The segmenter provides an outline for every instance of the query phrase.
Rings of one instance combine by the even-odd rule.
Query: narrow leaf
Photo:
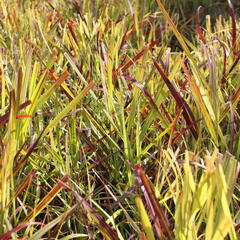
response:
[[[156,229],[160,232],[161,236],[165,239],[170,239],[168,240],[174,239],[174,236],[172,230],[171,230],[169,221],[164,212],[155,194],[151,184],[146,175],[144,171],[140,165],[136,165],[136,170],[137,176],[141,182],[144,188],[143,192],[145,193],[144,195],[147,202],[151,204],[148,209],[153,209],[154,213],[153,220],[159,222],[160,228]]]
[[[175,100],[177,105],[178,105],[179,109],[183,108],[183,115],[188,125],[189,126],[187,127],[192,126],[190,129],[192,133],[196,140],[198,137],[198,135],[196,125],[192,125],[193,122],[195,122],[195,119],[193,113],[190,108],[189,106],[183,98],[177,91],[172,84],[168,78],[166,73],[165,73],[163,68],[158,64],[156,60],[153,59],[154,64],[158,71],[161,75],[168,88]]]
[[[27,222],[32,220],[34,218],[39,214],[40,214],[43,209],[48,206],[48,205],[57,195],[63,188],[63,185],[60,183],[65,183],[69,180],[69,176],[67,175],[65,175],[52,189],[41,201],[34,209],[23,221],[23,223],[27,223]]]
[[[15,227],[9,231],[1,235],[0,234],[0,239],[3,240],[7,240],[11,238],[11,234],[15,233],[20,230],[29,226],[34,225],[44,225],[43,223],[39,222],[31,222],[27,223],[20,225],[16,227]]]

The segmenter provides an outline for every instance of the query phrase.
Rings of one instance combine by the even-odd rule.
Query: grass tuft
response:
[[[240,68],[239,23],[238,4],[234,1],[182,1],[110,0],[78,1],[55,1],[6,0],[0,2],[0,175],[0,239],[181,239],[240,239],[239,208],[239,160],[240,155],[239,106],[240,93],[239,76]]]

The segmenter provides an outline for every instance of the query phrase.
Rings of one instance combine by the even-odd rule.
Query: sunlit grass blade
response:
[[[229,177],[230,172],[223,172],[223,156],[219,154],[216,149],[211,156],[205,156],[206,171],[197,170],[192,168],[189,163],[195,158],[194,154],[187,152],[185,156],[184,171],[185,173],[182,192],[180,192],[176,206],[177,206],[175,219],[176,223],[177,235],[175,236],[182,240],[187,236],[191,236],[192,240],[197,237],[199,229],[204,221],[206,223],[206,227],[204,235],[206,239],[224,239],[227,235],[231,236],[231,239],[237,239],[237,238],[230,212],[230,206],[231,200],[227,198],[227,186],[226,181]],[[237,163],[232,159],[231,168]],[[200,180],[196,178],[196,173],[200,173]],[[193,221],[187,221],[190,217]]]
[[[192,74],[191,76],[187,68],[183,62],[182,63],[183,69],[186,75],[186,79],[187,79],[192,90],[194,98],[195,98],[200,108],[207,125],[210,133],[213,139],[216,144],[218,143],[218,140],[215,128],[211,117],[207,110],[204,102],[199,88],[194,80]]]
[[[166,10],[160,0],[157,0],[157,3],[165,18],[170,26],[170,27],[174,33],[179,42],[187,56],[190,58],[191,58],[191,53],[187,45],[186,44],[184,39],[180,33],[177,29],[174,23]]]
[[[41,96],[36,103],[36,105],[38,108],[42,108],[41,107],[47,100],[56,89],[57,88],[67,79],[70,74],[66,71],[65,71],[54,83],[46,92],[42,95]]]
[[[90,89],[94,87],[95,83],[92,81],[73,99],[62,111],[62,112],[57,115],[49,124],[45,129],[42,136],[43,138],[48,132],[48,130],[56,126],[61,119],[76,106],[83,97],[87,94]]]
[[[142,225],[147,237],[147,239],[152,240],[154,240],[155,239],[151,223],[148,215],[144,206],[143,202],[141,198],[137,197],[135,200],[140,216]]]

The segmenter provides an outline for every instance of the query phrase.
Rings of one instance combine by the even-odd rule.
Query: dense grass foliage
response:
[[[214,4],[209,1],[185,1],[103,0],[83,1],[73,0],[33,1],[6,0],[0,2],[0,194],[0,239],[182,239],[215,239],[240,239],[239,181],[240,134],[239,127],[240,113],[239,109],[240,87],[240,37],[238,9],[237,3],[218,1]]]

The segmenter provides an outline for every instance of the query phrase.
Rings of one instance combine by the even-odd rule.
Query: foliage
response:
[[[182,17],[176,16],[173,2],[149,1],[118,1],[110,0],[76,1],[53,1],[7,0],[0,2],[0,89],[1,93],[0,108],[0,239],[131,239],[237,239],[239,235],[239,160],[240,152],[239,109],[240,87],[239,83],[240,59],[239,19],[230,5],[227,18],[218,15],[213,25],[210,15],[201,23],[204,15],[203,8],[196,10],[196,23],[190,26],[186,21],[189,13]],[[179,1],[182,14],[188,1]]]

